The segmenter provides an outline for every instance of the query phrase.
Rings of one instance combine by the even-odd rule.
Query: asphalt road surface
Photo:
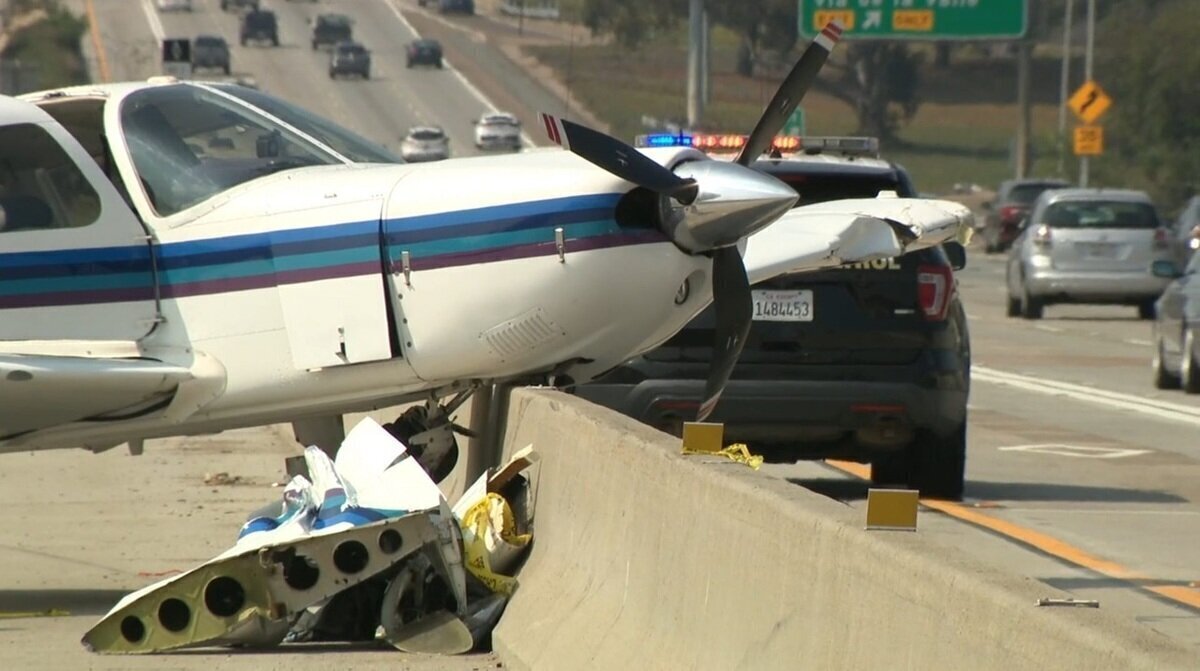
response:
[[[917,531],[932,544],[955,546],[1002,570],[1071,592],[1192,646],[1200,650],[1200,398],[1153,389],[1150,376],[1150,325],[1131,307],[1050,307],[1039,322],[1004,317],[1003,261],[974,248],[959,281],[970,319],[974,367],[968,438],[967,499],[963,504],[926,502]],[[195,653],[150,659],[89,657],[76,643],[83,631],[122,594],[155,579],[152,574],[189,567],[227,546],[246,512],[275,496],[283,456],[298,450],[280,429],[263,428],[207,437],[151,441],[144,456],[130,459],[121,448],[93,457],[74,451],[5,457],[0,497],[7,514],[0,519],[0,668],[207,668],[311,668],[398,665],[398,653],[376,649],[339,650],[335,659],[325,654]],[[220,33],[232,44],[234,72],[255,76],[263,89],[305,105],[391,147],[415,123],[439,123],[451,137],[453,155],[474,154],[470,121],[488,107],[481,91],[511,92],[505,106],[525,118],[550,98],[528,89],[528,77],[491,58],[477,38],[486,19],[441,21],[407,3],[371,0],[272,3],[280,18],[282,47],[238,47],[236,17],[219,11],[217,0],[197,2],[197,12],[159,17],[145,0],[95,0],[102,57],[111,80],[143,78],[160,72],[156,37]],[[320,11],[340,11],[355,17],[355,37],[374,51],[373,80],[329,80],[325,53],[309,49],[307,19]],[[861,468],[844,464],[769,464],[764,470],[863,509],[866,493]],[[455,71],[404,68],[403,47],[413,36],[396,8],[402,6],[417,23],[446,31],[450,63],[463,59],[462,72],[490,79],[468,86]],[[456,660],[404,660],[413,668],[493,668],[496,659],[478,656]],[[70,610],[70,617],[13,618],[5,612],[52,609]],[[224,471],[242,479],[235,485],[205,486],[205,474]]]

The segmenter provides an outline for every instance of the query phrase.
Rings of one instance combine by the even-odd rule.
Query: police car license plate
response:
[[[752,295],[753,312],[752,316],[755,321],[797,322],[813,320],[813,292],[809,290],[753,290]]]

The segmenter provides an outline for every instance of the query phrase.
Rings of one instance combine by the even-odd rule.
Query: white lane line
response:
[[[1157,400],[1065,382],[1007,372],[975,365],[971,369],[972,380],[1003,385],[1051,396],[1061,396],[1097,405],[1120,409],[1200,427],[1200,408],[1186,405]]]
[[[1054,333],[1060,333],[1064,331],[1062,328],[1044,325],[1036,325],[1033,327],[1037,330]]]
[[[452,73],[472,95],[482,103],[489,113],[495,113],[500,110],[447,59],[443,58],[444,68]],[[419,39],[420,35],[413,25],[405,18],[394,0],[382,0],[401,23],[415,36]],[[536,146],[528,134],[522,129],[521,136],[522,143],[530,149]]]
[[[1154,346],[1152,342],[1147,340],[1132,338],[1122,340],[1125,343],[1138,346],[1143,346],[1147,347]]]
[[[165,37],[165,31],[157,12],[150,0],[142,0],[142,7],[157,44],[160,44]]]

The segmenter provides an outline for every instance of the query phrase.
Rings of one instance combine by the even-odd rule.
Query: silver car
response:
[[[1169,281],[1151,273],[1154,261],[1172,259],[1169,232],[1148,195],[1139,191],[1103,189],[1061,189],[1045,192],[1036,202],[1008,256],[1006,275],[1008,315],[1034,319],[1042,318],[1044,306],[1057,303],[1135,304],[1142,319],[1154,318],[1155,302]]]
[[[487,150],[496,149],[520,150],[522,145],[520,121],[510,113],[498,112],[483,114],[475,123],[475,144],[476,148]]]
[[[432,126],[418,126],[410,129],[401,144],[401,154],[403,159],[410,162],[441,160],[449,158],[449,140],[445,133],[440,127]]]

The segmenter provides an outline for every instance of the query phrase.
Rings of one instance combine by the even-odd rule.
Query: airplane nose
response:
[[[681,178],[693,178],[701,187],[694,201],[686,205],[671,202],[671,213],[666,217],[668,232],[680,247],[690,252],[701,252],[736,244],[741,239],[768,225],[792,207],[799,197],[794,190],[776,178],[738,164],[710,160],[686,162],[673,171]]]

